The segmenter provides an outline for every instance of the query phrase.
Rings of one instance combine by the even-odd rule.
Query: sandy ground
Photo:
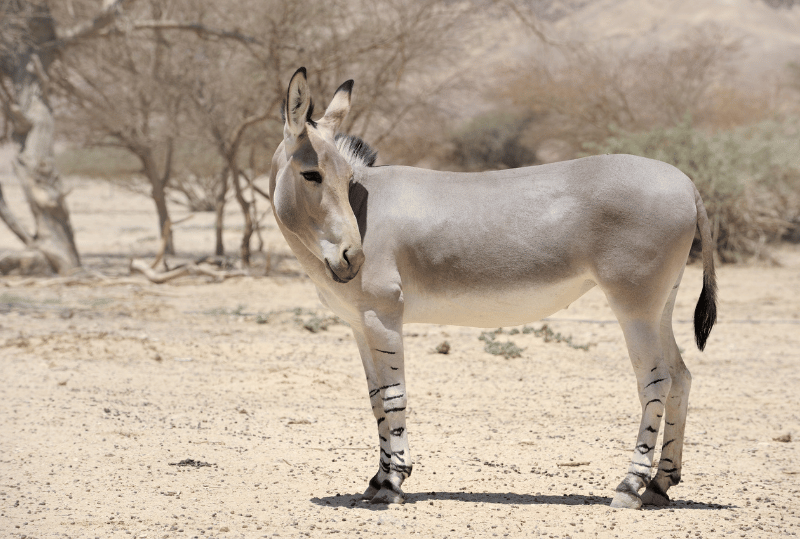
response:
[[[406,325],[410,441],[417,465],[404,487],[409,499],[405,506],[374,506],[357,501],[378,464],[377,438],[360,361],[348,327],[335,323],[315,334],[306,329],[328,316],[268,217],[264,240],[273,264],[269,276],[236,278],[220,283],[190,277],[159,287],[126,272],[128,256],[152,256],[156,249],[155,216],[148,200],[92,181],[71,181],[70,205],[85,265],[110,277],[75,282],[7,277],[0,284],[0,537],[77,537],[100,538],[388,536],[393,537],[773,537],[800,532],[800,463],[797,443],[774,440],[788,434],[800,439],[800,248],[784,247],[777,253],[784,267],[719,267],[719,321],[703,354],[693,346],[689,320],[701,286],[700,267],[687,268],[676,309],[676,334],[693,377],[682,483],[671,490],[672,507],[639,511],[612,510],[607,506],[632,454],[640,413],[633,377],[619,328],[601,293],[593,291],[546,323],[588,351],[521,333],[499,335],[525,349],[520,358],[506,359],[484,352],[479,329],[421,325]],[[213,243],[212,215],[200,215],[176,228],[176,243],[183,256],[209,252]],[[20,192],[5,178],[5,197],[19,207]],[[0,229],[0,249],[18,248],[13,236]],[[447,356],[433,351],[445,339],[452,347]],[[231,250],[238,240],[235,226],[227,238]],[[176,466],[187,458],[210,466]]]

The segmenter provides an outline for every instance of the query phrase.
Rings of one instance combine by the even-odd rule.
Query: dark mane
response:
[[[339,151],[348,161],[353,166],[360,166],[373,167],[377,158],[377,152],[359,137],[340,133],[335,136],[336,147]]]

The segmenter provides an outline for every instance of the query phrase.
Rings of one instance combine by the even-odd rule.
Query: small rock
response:
[[[451,348],[451,347],[448,341],[444,341],[438,345],[435,350],[437,353],[442,354],[448,354]]]
[[[228,527],[222,527],[218,530],[221,532],[228,532],[230,531]]]
[[[772,439],[774,441],[787,443],[792,441],[792,437],[790,433],[786,433]]]

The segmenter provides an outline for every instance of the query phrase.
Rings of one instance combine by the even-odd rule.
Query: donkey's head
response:
[[[345,283],[354,278],[364,262],[364,257],[358,225],[349,202],[350,183],[353,178],[353,168],[337,149],[335,137],[337,130],[349,111],[353,81],[349,80],[338,88],[323,117],[316,121],[312,120],[313,107],[307,81],[305,68],[299,68],[291,79],[284,108],[284,143],[285,159],[280,159],[281,165],[276,174],[273,201],[276,218],[302,241],[306,248],[323,263],[329,276],[336,282]]]

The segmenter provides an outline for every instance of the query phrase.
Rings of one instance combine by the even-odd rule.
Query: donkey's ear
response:
[[[286,100],[284,104],[285,135],[296,137],[302,134],[306,128],[306,123],[311,105],[311,100],[310,93],[307,81],[306,69],[302,66],[294,74],[289,84]]]
[[[352,90],[354,82],[353,80],[348,80],[339,87],[336,91],[331,102],[325,112],[324,116],[320,119],[318,123],[336,132],[347,115],[350,108]]]

